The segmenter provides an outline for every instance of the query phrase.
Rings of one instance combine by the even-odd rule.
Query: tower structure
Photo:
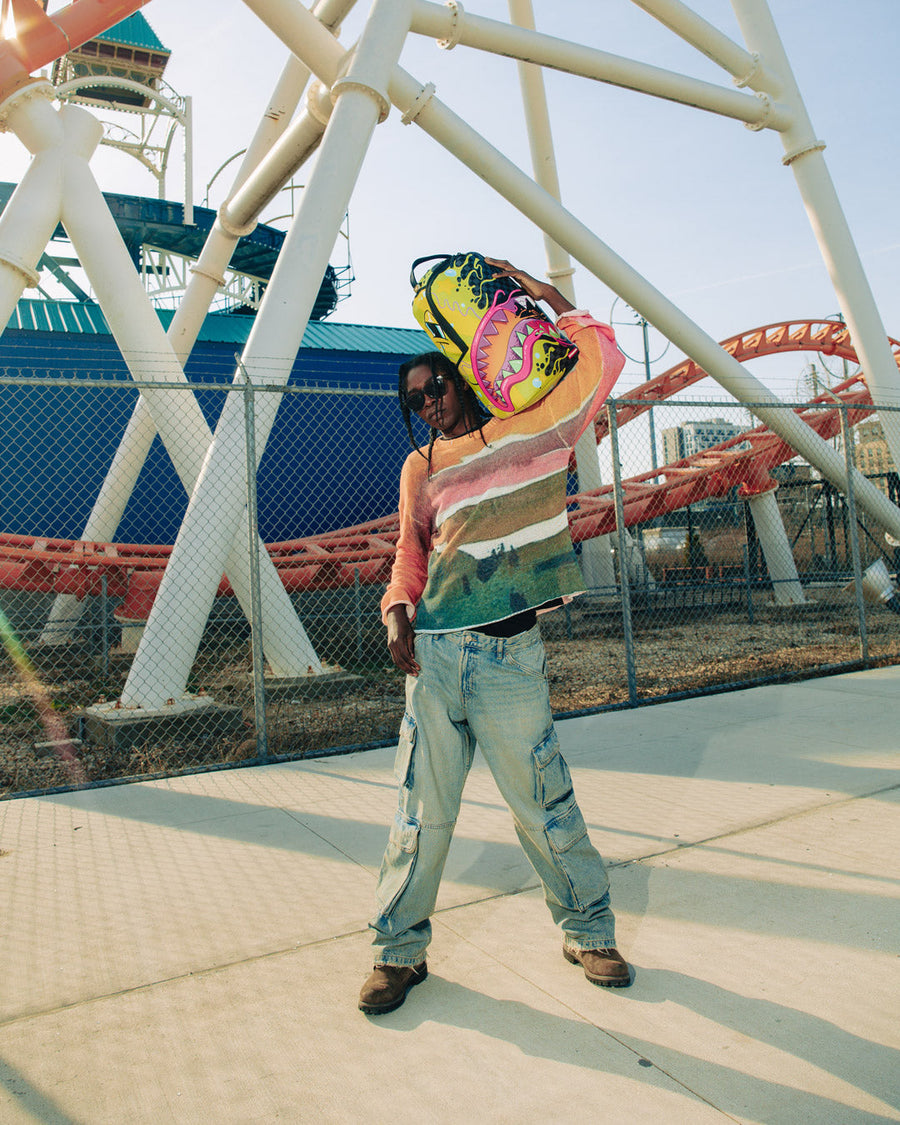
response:
[[[110,78],[118,80],[107,85],[95,82],[85,86],[84,100],[124,109],[149,108],[152,100],[145,92],[118,83],[123,80],[157,91],[162,90],[163,75],[171,53],[161,42],[141,12],[135,12],[120,23],[73,49],[53,63],[50,80],[56,88],[79,80]]]
[[[167,198],[166,182],[169,160],[178,129],[184,130],[183,151],[184,179],[183,195],[184,223],[193,224],[193,175],[191,98],[176,93],[163,78],[171,54],[155,33],[142,12],[135,11],[115,25],[80,44],[75,42],[66,53],[54,61],[50,73],[51,82],[60,101],[80,104],[90,108],[103,124],[102,144],[116,149],[137,160],[156,179],[158,198]]]

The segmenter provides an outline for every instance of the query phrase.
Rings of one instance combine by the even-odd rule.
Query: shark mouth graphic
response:
[[[511,395],[514,387],[532,375],[535,347],[553,326],[546,321],[527,316],[528,304],[522,301],[523,294],[519,292],[506,296],[498,294],[476,330],[470,350],[473,372],[483,392],[493,406],[509,414],[515,410]]]

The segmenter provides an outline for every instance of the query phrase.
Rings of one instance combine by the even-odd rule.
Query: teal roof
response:
[[[303,346],[312,349],[389,353],[412,355],[433,349],[433,344],[422,330],[376,326],[349,325],[323,321],[310,321],[304,335]]]
[[[161,42],[153,31],[142,13],[136,12],[112,27],[97,35],[96,39],[114,42],[133,47],[144,48],[150,50],[171,53]]]
[[[342,324],[324,321],[310,321],[304,335],[302,346],[309,349],[394,354],[412,354],[428,350],[432,346],[425,333],[417,329]],[[30,331],[55,332],[85,335],[110,334],[109,326],[98,304],[69,301],[53,301],[25,298],[19,300],[6,328]],[[254,321],[253,316],[213,313],[205,318],[198,341],[244,345]],[[164,326],[168,327],[174,315],[174,310],[161,309],[156,312]]]
[[[61,332],[77,334],[109,334],[110,330],[98,305],[74,302],[52,301],[23,298],[18,303],[7,325],[8,328],[46,332]]]

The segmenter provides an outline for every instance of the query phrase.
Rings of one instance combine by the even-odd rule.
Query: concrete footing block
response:
[[[121,749],[152,741],[191,740],[232,735],[245,727],[242,707],[217,703],[211,696],[182,698],[156,710],[122,707],[116,703],[100,703],[86,708],[83,717],[83,741],[111,749]]]
[[[303,701],[334,698],[344,694],[362,685],[364,681],[362,676],[339,669],[314,675],[297,677],[265,677],[264,686],[267,701],[277,702],[292,701]]]

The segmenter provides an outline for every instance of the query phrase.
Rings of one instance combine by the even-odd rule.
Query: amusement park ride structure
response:
[[[885,333],[813,129],[765,0],[731,0],[747,46],[732,41],[678,0],[633,1],[726,71],[737,90],[695,79],[534,31],[530,0],[511,0],[509,24],[470,15],[454,0],[443,7],[423,0],[372,0],[362,36],[346,51],[334,32],[353,0],[318,0],[311,12],[296,0],[243,0],[285,45],[289,59],[205,244],[168,333],[161,328],[88,164],[103,130],[87,107],[66,103],[56,110],[52,85],[32,75],[135,12],[148,0],[76,0],[49,16],[37,0],[3,0],[4,14],[15,18],[15,34],[0,43],[0,120],[34,156],[0,220],[0,323],[6,323],[26,285],[38,283],[38,264],[58,221],[62,221],[134,379],[183,385],[185,363],[240,237],[254,229],[261,211],[317,149],[318,154],[235,373],[235,382],[283,385],[287,381],[367,148],[393,105],[544,231],[550,276],[571,293],[571,254],[690,358],[629,395],[644,404],[619,408],[618,426],[707,374],[756,414],[761,426],[724,445],[624,482],[624,520],[631,525],[738,486],[749,501],[770,570],[791,599],[802,597],[793,563],[777,563],[785,538],[768,469],[799,453],[842,491],[848,485],[845,460],[827,441],[841,425],[837,413],[808,406],[791,412],[741,364],[744,359],[780,351],[814,350],[859,361],[863,372],[828,392],[850,406],[851,421],[872,413],[872,403],[897,401],[899,344]],[[362,581],[384,581],[397,535],[396,517],[323,536],[248,550],[247,485],[229,467],[243,462],[245,441],[241,395],[230,396],[213,436],[195,400],[188,411],[163,390],[144,389],[79,541],[52,541],[0,536],[0,584],[57,593],[42,639],[66,644],[82,600],[105,573],[126,603],[121,612],[148,621],[117,707],[140,717],[207,706],[184,691],[217,590],[230,589],[250,617],[257,563],[263,652],[276,677],[301,677],[322,670],[289,595],[291,589],[346,584],[358,569]],[[559,203],[541,75],[541,65],[707,110],[779,135],[833,281],[844,321],[794,322],[763,327],[718,344]],[[447,50],[459,44],[518,59],[536,176],[533,181],[398,65],[400,52],[408,34],[429,36]],[[172,549],[114,544],[119,521],[156,433],[160,434],[191,501]],[[605,435],[604,419],[577,454],[581,493],[570,520],[575,538],[586,542],[611,532],[616,521],[610,486],[600,485],[595,444]],[[900,539],[900,510],[863,476],[853,473],[855,502],[892,536]],[[274,421],[278,395],[260,395],[256,409],[255,443],[257,464]],[[900,465],[900,415],[880,416],[893,461]]]

